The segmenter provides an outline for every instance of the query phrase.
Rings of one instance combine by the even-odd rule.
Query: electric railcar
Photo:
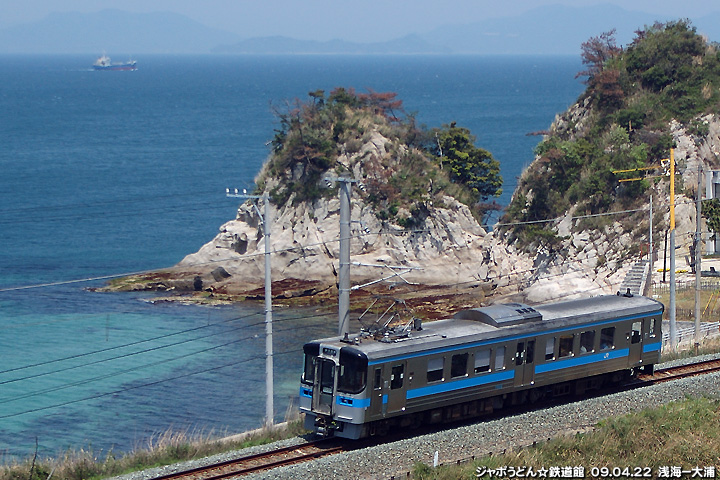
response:
[[[565,394],[581,394],[606,382],[619,382],[641,370],[651,373],[660,356],[663,304],[651,298],[618,294],[542,305],[506,304],[460,311],[451,319],[430,322],[398,332],[362,333],[342,339],[338,337],[313,341],[304,345],[304,369],[301,379],[299,408],[305,415],[305,427],[322,435],[355,439],[387,433],[391,428],[417,426],[423,423],[437,423],[475,417],[503,407]]]

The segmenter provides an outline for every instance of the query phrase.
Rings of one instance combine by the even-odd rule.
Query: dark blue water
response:
[[[234,216],[237,203],[224,198],[225,187],[249,188],[269,150],[266,145],[277,125],[272,111],[319,88],[328,92],[338,86],[397,92],[405,108],[430,128],[454,121],[475,133],[478,145],[490,151],[500,161],[506,186],[499,203],[507,204],[521,169],[530,162],[538,137],[525,134],[547,128],[555,116],[574,101],[583,87],[573,76],[581,67],[579,58],[555,57],[139,57],[137,72],[96,72],[88,69],[93,57],[3,57],[0,63],[0,415],[0,455],[32,455],[36,437],[43,453],[53,454],[67,448],[126,451],[146,444],[149,437],[167,429],[230,432],[258,426],[264,415],[264,316],[260,304],[208,307],[147,303],[145,294],[98,294],[84,290],[103,283],[96,281],[23,289],[16,288],[171,266],[212,238],[220,225]],[[290,399],[296,394],[302,342],[335,332],[335,319],[306,308],[276,311],[276,420],[281,420]]]

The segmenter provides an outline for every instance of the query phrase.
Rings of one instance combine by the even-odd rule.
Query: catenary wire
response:
[[[79,386],[134,372],[168,363],[186,359],[201,354],[216,350],[245,341],[258,338],[257,334],[236,339],[219,345],[216,345],[178,356],[167,358],[138,366],[116,371],[93,377],[40,390],[23,394],[10,398],[0,400],[0,404],[5,404],[20,400]],[[295,329],[294,328],[278,329],[278,333]]]
[[[48,410],[65,406],[82,402],[119,394],[132,390],[156,385],[170,381],[176,380],[199,374],[206,373],[264,358],[264,356],[257,356],[246,359],[197,371],[191,372],[138,385],[135,385],[112,391],[97,394],[79,399],[71,400],[48,406],[40,407],[10,414],[0,415],[0,419],[10,418],[36,412]],[[276,353],[277,356],[293,353],[298,353],[302,349],[295,349]]]
[[[0,371],[0,375],[8,373],[84,357],[137,345],[166,338],[173,336],[197,331],[205,328],[221,326],[229,322],[264,315],[258,312],[244,316],[226,320],[220,322],[192,328],[131,343],[56,359]],[[4,381],[0,381],[0,385],[29,379],[93,365],[171,347],[220,335],[224,335],[228,332],[218,332],[173,343],[162,345],[139,351],[132,352],[108,358],[36,374]],[[285,322],[327,317],[326,313],[273,319],[273,323],[277,324]],[[265,325],[265,320],[254,323],[234,327],[229,331],[235,331]]]

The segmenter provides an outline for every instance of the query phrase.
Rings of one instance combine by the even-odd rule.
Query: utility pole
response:
[[[338,289],[339,297],[338,317],[339,321],[338,328],[338,334],[341,339],[349,335],[349,305],[350,283],[350,231],[351,213],[350,209],[351,189],[351,184],[354,180],[343,178],[338,178],[340,185],[339,193],[340,201],[340,221]]]
[[[645,291],[640,293],[644,294],[649,291],[649,287],[652,282],[654,268],[653,245],[653,197],[651,193],[650,197],[649,208],[649,246],[648,257],[649,269],[648,282],[646,285]]]
[[[271,227],[271,212],[268,192],[264,192],[262,196],[251,195],[247,195],[245,189],[241,195],[235,188],[235,193],[231,194],[229,189],[226,189],[226,195],[229,197],[251,199],[261,199],[264,204],[264,216],[254,202],[253,205],[262,221],[265,241],[264,266],[265,272],[265,313],[266,347],[266,405],[265,426],[270,427],[274,426],[274,406],[273,399],[274,395],[273,374],[273,350],[272,327],[272,290],[271,267],[271,243],[270,239]]]
[[[670,153],[670,297],[669,316],[670,330],[669,334],[671,351],[674,351],[676,347],[676,301],[675,262],[675,177],[675,172],[674,149],[670,148]]]
[[[700,308],[701,278],[701,189],[702,166],[698,163],[698,172],[696,202],[696,229],[694,241],[695,248],[694,249],[695,283],[695,333],[694,337],[695,349],[696,355],[699,351],[700,339],[700,319],[701,315]]]

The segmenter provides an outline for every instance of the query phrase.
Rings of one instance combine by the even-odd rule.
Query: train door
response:
[[[640,362],[642,357],[643,339],[643,320],[638,320],[633,322],[632,322],[630,331],[625,334],[629,344],[629,362],[631,366]]]
[[[514,385],[517,386],[529,385],[534,383],[534,370],[535,366],[534,362],[535,352],[535,340],[529,340],[525,341],[519,341],[517,344],[515,359],[515,374]]]
[[[315,378],[313,389],[313,394],[312,411],[322,414],[332,415],[333,411],[333,402],[335,387],[335,376],[336,367],[334,361],[325,359],[318,358],[316,365]]]
[[[375,365],[372,370],[372,387],[370,405],[370,414],[373,418],[378,415],[385,415],[387,412],[387,402],[384,402],[385,392],[386,388],[389,390],[389,383],[386,387],[385,382],[383,372],[383,365]]]
[[[389,364],[373,366],[373,389],[371,394],[370,413],[373,416],[380,415],[385,416],[386,414],[404,410],[406,399],[406,391],[407,385],[405,372],[406,366],[406,362],[398,362]]]
[[[389,389],[387,391],[388,398],[387,403],[387,412],[390,413],[401,411],[405,409],[406,399],[406,394],[407,382],[405,376],[406,362],[390,363],[390,376],[388,384]]]

